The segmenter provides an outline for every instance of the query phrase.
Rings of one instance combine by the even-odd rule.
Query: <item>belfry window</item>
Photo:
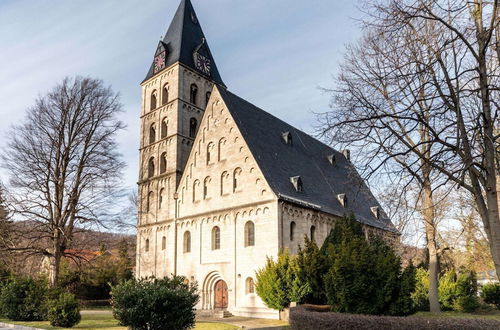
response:
[[[197,124],[198,124],[196,119],[195,118],[191,118],[190,120],[189,133],[189,137],[191,138],[195,138],[197,130]]]
[[[145,252],[149,252],[149,239],[146,239],[145,242]]]
[[[183,252],[186,253],[192,252],[191,251],[191,236],[189,231],[186,231],[184,234],[183,248]]]
[[[160,174],[162,174],[166,172],[167,164],[167,154],[168,153],[164,152],[161,154],[160,161]]]
[[[207,199],[209,196],[209,185],[211,181],[211,179],[210,177],[206,177],[204,180],[203,189],[203,199]]]
[[[161,138],[166,138],[168,134],[168,126],[166,118],[162,120],[161,129]]]
[[[162,238],[162,250],[165,250],[166,248],[166,238],[164,235]]]
[[[209,101],[211,94],[211,92],[207,92],[206,95],[206,105],[208,106]]]
[[[154,193],[151,191],[150,191],[147,196],[146,201],[146,212],[148,212],[148,213],[152,210],[152,206]]]
[[[149,143],[151,144],[155,142],[156,138],[156,129],[155,124],[153,124],[150,126]]]
[[[212,250],[216,250],[220,249],[220,229],[218,226],[214,226],[212,230]]]
[[[197,105],[197,100],[198,88],[196,84],[191,84],[190,91],[190,103],[194,104],[192,105]]]
[[[252,221],[248,221],[245,225],[244,232],[245,238],[244,243],[245,241],[245,247],[252,246],[256,245],[255,244],[255,226],[253,222]]]
[[[157,91],[155,90],[151,93],[150,106],[150,110],[152,110],[156,109],[157,105]]]
[[[155,172],[155,163],[154,157],[152,157],[149,159],[148,166],[148,178],[150,178],[154,176]]]
[[[158,208],[161,209],[162,207],[164,195],[164,190],[166,189],[162,188],[159,193],[158,199],[159,197],[158,204]]]
[[[163,105],[167,104],[169,99],[168,84],[165,84],[163,88],[162,95],[162,105]]]

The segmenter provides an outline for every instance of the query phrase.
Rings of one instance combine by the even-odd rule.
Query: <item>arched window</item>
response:
[[[198,88],[196,84],[191,84],[190,91],[190,103],[197,105],[197,100]]]
[[[206,105],[208,106],[209,101],[211,94],[210,90],[209,92],[206,93]]]
[[[160,161],[160,174],[161,174],[166,172],[167,164],[167,154],[168,153],[164,152],[161,154]]]
[[[155,142],[156,138],[156,129],[155,124],[153,124],[150,126],[149,135],[149,143],[151,144]]]
[[[165,84],[162,91],[162,105],[163,105],[167,104],[169,99],[168,84]]]
[[[162,250],[165,250],[166,248],[166,238],[164,235],[162,238]]]
[[[207,161],[207,165],[213,162],[214,160],[214,154],[215,144],[212,142],[210,142],[207,146],[207,152],[206,157]]]
[[[220,249],[220,229],[218,226],[214,226],[212,230],[212,250],[216,250]]]
[[[157,105],[157,91],[155,90],[151,93],[150,106],[150,110],[152,110],[156,109]]]
[[[252,246],[256,245],[255,244],[255,227],[253,222],[252,221],[248,221],[245,225],[244,231],[245,237],[245,247]]]
[[[239,181],[241,174],[242,171],[241,168],[237,168],[234,170],[233,177],[233,192],[235,192],[240,188],[239,186],[240,182]]]
[[[162,121],[161,128],[161,138],[166,138],[168,134],[168,127],[167,120],[165,117]]]
[[[228,172],[226,171],[224,171],[221,176],[221,192],[220,190],[221,195],[223,195],[229,193],[231,188],[230,187],[230,176]]]
[[[152,206],[154,193],[151,191],[150,191],[147,196],[146,207],[146,212],[151,212],[152,210]]]
[[[310,231],[310,237],[311,241],[315,241],[315,236],[316,228],[313,224],[313,226],[311,226]]]
[[[155,172],[155,163],[154,157],[152,157],[149,159],[148,166],[148,178],[150,178],[154,176]]]
[[[290,224],[290,241],[293,241],[294,240],[296,224],[293,220]]]
[[[165,189],[163,188],[161,189],[160,190],[159,194],[158,199],[159,197],[158,204],[158,208],[161,209],[162,207],[164,195],[164,191]]]
[[[200,181],[199,180],[195,180],[193,183],[193,202],[194,202],[198,201],[199,197],[197,190],[198,190],[200,185]]]
[[[197,120],[195,118],[191,118],[190,120],[189,133],[189,137],[194,138],[195,138],[197,130]]]
[[[251,294],[255,292],[255,287],[254,280],[250,277],[249,276],[246,280],[246,286],[245,284],[246,290],[246,294]]]
[[[203,189],[203,199],[207,199],[209,196],[209,187],[211,180],[211,178],[210,177],[206,177],[204,180]]]
[[[184,234],[183,248],[183,252],[186,253],[192,252],[191,251],[191,236],[189,231],[186,231]]]
[[[219,161],[223,160],[225,156],[224,154],[226,142],[227,140],[225,138],[221,138],[218,143],[218,161]]]
[[[146,239],[145,242],[145,252],[149,252],[149,239]]]

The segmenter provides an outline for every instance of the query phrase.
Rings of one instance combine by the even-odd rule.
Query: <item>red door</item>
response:
[[[228,307],[228,289],[226,284],[223,280],[219,280],[215,285],[215,308],[220,308],[224,309]]]

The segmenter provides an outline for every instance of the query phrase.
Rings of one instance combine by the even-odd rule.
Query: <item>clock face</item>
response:
[[[195,56],[195,64],[196,68],[205,74],[209,75],[210,73],[211,66],[210,59],[198,53],[196,53]]]
[[[155,56],[154,61],[154,72],[156,73],[161,70],[165,68],[165,64],[166,52],[164,51]]]

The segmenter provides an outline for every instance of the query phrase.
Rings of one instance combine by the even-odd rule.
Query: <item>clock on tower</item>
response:
[[[211,62],[208,53],[205,49],[206,48],[205,43],[205,39],[203,38],[201,44],[194,50],[193,54],[193,58],[196,69],[200,71],[204,74],[208,76],[210,75],[211,66]],[[202,54],[203,51],[206,54]]]

